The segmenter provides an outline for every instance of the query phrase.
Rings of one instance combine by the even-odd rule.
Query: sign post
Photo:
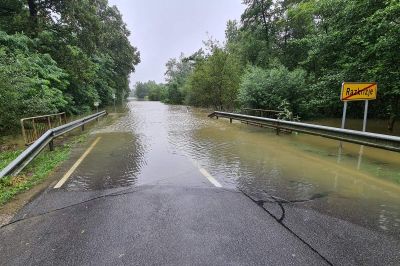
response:
[[[93,103],[95,104],[94,105],[96,108],[96,113],[98,113],[98,107],[100,103],[97,101]],[[99,118],[96,119],[98,123],[99,119]]]
[[[367,125],[368,108],[369,100],[375,100],[377,96],[377,82],[366,83],[348,82],[343,82],[341,92],[341,99],[344,103],[343,113],[342,120],[341,128],[345,129],[345,124],[346,116],[348,101],[357,101],[364,100],[365,102],[363,121],[363,126],[362,131],[365,132]],[[362,144],[360,148],[357,169],[360,169],[361,165],[364,147]],[[338,162],[340,161],[342,150],[342,143],[340,141]]]
[[[98,110],[99,102],[95,101],[97,102],[94,102],[94,106],[96,107],[96,111],[98,114]]]
[[[347,101],[344,102],[343,113],[341,127],[343,129],[345,128],[345,124],[347,109]]]
[[[364,112],[363,127],[363,132],[367,131],[366,130],[367,120],[368,106],[369,100],[365,100],[365,107]]]

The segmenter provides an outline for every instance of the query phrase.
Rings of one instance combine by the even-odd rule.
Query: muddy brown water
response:
[[[229,120],[207,118],[207,110],[178,106],[171,106],[156,102],[146,102],[132,101],[128,103],[129,112],[111,125],[95,131],[94,137],[101,137],[99,144],[77,170],[66,185],[66,189],[74,190],[81,189],[88,190],[141,185],[179,176],[183,185],[188,175],[196,175],[197,170],[190,162],[195,162],[216,178],[224,187],[249,191],[261,191],[288,201],[305,201],[320,200],[314,209],[321,213],[338,218],[399,238],[400,232],[400,153],[365,147],[360,161],[360,145],[345,143],[342,154],[339,159],[338,141],[302,134],[289,134],[277,136],[273,130],[250,126],[236,122],[230,125]]]
[[[367,130],[365,131],[376,133],[390,135],[400,136],[400,123],[397,119],[391,132],[388,128],[388,120],[368,119],[367,122]],[[336,127],[341,127],[341,119],[335,118],[327,118],[325,119],[320,119],[313,121],[309,121],[309,123],[319,124],[322,125]],[[363,120],[359,119],[347,118],[345,122],[345,128],[355,130],[362,130],[363,124]]]

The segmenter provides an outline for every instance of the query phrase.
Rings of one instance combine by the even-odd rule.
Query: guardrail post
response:
[[[280,135],[280,131],[279,122],[277,122],[276,125],[276,135]]]
[[[86,130],[85,129],[85,125],[83,123],[81,127],[82,131]]]
[[[232,123],[232,118],[230,118],[230,123]]]
[[[54,151],[54,143],[52,139],[49,143],[49,147],[50,151]]]

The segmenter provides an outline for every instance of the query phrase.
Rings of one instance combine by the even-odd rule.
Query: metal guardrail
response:
[[[13,161],[0,172],[0,179],[6,176],[12,175],[16,175],[22,170],[48,145],[52,151],[54,148],[53,140],[58,137],[75,129],[81,126],[84,131],[84,125],[103,116],[107,114],[106,110],[101,112],[97,113],[72,122],[46,131],[43,135],[24,151]]]
[[[42,135],[50,129],[66,124],[66,113],[64,112],[62,113],[52,114],[50,115],[38,116],[26,118],[21,119],[20,123],[21,123],[22,134],[25,142],[25,145],[29,145],[35,142]]]
[[[352,130],[318,125],[274,119],[231,113],[215,111],[208,116],[211,117],[217,117],[229,118],[232,124],[232,120],[236,120],[276,129],[278,135],[280,130],[294,131],[314,135],[347,142],[393,151],[400,152],[400,137]]]

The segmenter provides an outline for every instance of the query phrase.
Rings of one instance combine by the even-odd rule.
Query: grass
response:
[[[23,151],[19,149],[17,150],[11,150],[0,152],[0,169],[2,169],[5,167],[13,160]]]
[[[66,143],[59,144],[55,146],[55,151],[50,151],[46,149],[41,152],[39,156],[34,159],[19,175],[12,177],[11,176],[0,179],[0,206],[3,205],[12,199],[18,194],[27,190],[40,183],[44,180],[64,161],[68,159],[73,145],[79,143],[85,142],[88,136],[87,133],[72,138],[72,139],[68,144]],[[18,150],[9,150],[0,152],[0,169],[2,169],[18,156],[23,151],[20,149]]]

